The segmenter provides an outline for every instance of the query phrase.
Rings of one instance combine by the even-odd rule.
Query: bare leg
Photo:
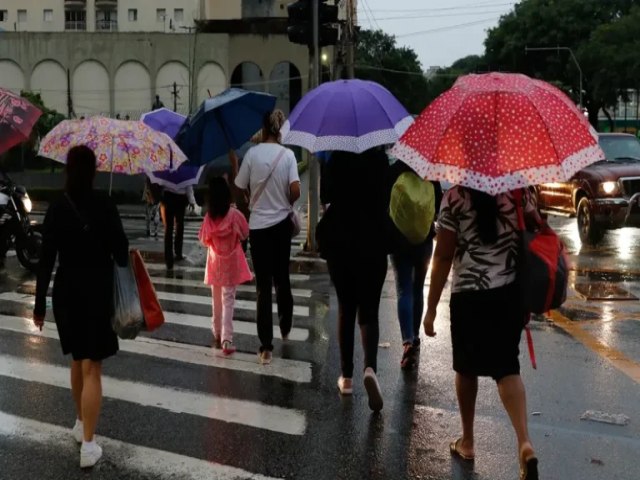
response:
[[[515,431],[518,443],[518,450],[521,461],[526,459],[535,454],[529,437],[527,419],[526,396],[525,388],[520,375],[510,375],[501,379],[498,383],[498,391],[503,404],[509,416]]]
[[[475,407],[478,388],[478,378],[474,376],[466,376],[456,372],[456,390],[462,422],[462,438],[458,445],[458,450],[466,456],[474,457],[474,427]]]
[[[82,366],[81,361],[72,361],[71,368],[71,384],[73,399],[75,404],[77,417],[78,421],[82,421],[81,397],[82,395],[83,385]]]
[[[101,381],[101,362],[97,362],[90,360],[83,360],[82,365],[83,387],[81,401],[84,432],[84,441],[89,442],[93,440],[101,405],[102,392]]]

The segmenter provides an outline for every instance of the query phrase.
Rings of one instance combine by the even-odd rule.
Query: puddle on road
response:
[[[606,282],[576,282],[573,286],[576,292],[581,295],[584,299],[589,300],[614,301],[629,301],[638,300],[638,297],[637,297],[616,283]]]

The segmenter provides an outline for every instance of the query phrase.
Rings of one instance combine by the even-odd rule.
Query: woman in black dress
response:
[[[34,324],[42,329],[46,311],[46,296],[57,256],[59,263],[53,287],[53,311],[63,352],[72,355],[71,386],[78,417],[72,433],[78,443],[82,442],[80,467],[91,467],[101,458],[102,450],[93,440],[101,403],[101,361],[117,353],[118,341],[110,323],[113,307],[113,261],[126,266],[128,259],[128,244],[117,209],[111,199],[92,190],[96,169],[96,157],[92,150],[82,145],[70,149],[67,159],[65,196],[49,206],[43,225],[43,252],[37,280]]]

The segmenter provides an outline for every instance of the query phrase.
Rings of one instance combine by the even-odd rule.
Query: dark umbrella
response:
[[[0,153],[4,152],[16,145],[29,139],[34,125],[42,114],[42,112],[28,101],[22,97],[18,96],[7,90],[0,89]]]
[[[177,138],[177,143],[188,157],[190,163],[198,165],[206,164],[225,154],[231,149],[235,150],[241,147],[261,128],[264,115],[274,109],[277,97],[266,93],[250,91],[231,87],[215,97],[205,100],[199,108],[183,126]]]

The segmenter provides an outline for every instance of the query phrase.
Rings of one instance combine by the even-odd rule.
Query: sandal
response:
[[[475,458],[474,456],[469,456],[462,453],[458,448],[459,444],[462,440],[462,438],[460,437],[450,444],[450,452],[453,456],[458,458],[464,461],[471,462],[473,462]]]
[[[404,350],[400,365],[402,370],[412,370],[416,363],[415,353],[415,348],[412,344],[408,343],[404,345]]]
[[[520,480],[538,480],[538,460],[536,456],[531,456],[521,465],[520,470]]]

